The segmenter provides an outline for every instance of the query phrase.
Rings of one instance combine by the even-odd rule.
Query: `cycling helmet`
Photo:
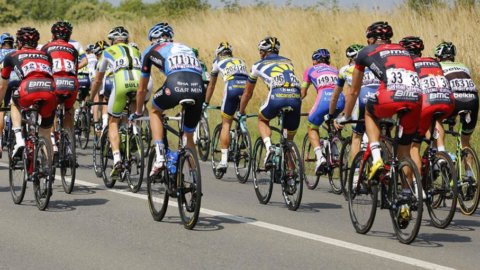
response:
[[[380,21],[374,23],[367,28],[366,33],[366,37],[369,38],[374,38],[384,40],[389,40],[393,35],[393,31],[392,27],[387,23],[389,22]]]
[[[346,49],[346,57],[351,59],[356,58],[360,50],[361,50],[366,46],[358,44],[354,44],[350,46]]]
[[[86,47],[86,52],[88,53],[89,52],[93,52],[94,46],[96,45],[92,44],[88,44]]]
[[[152,27],[149,31],[148,35],[148,39],[151,41],[155,39],[159,39],[163,37],[164,36],[169,37],[166,39],[162,39],[162,41],[170,41],[173,39],[174,35],[173,28],[167,23],[160,22],[162,23],[158,23]]]
[[[451,42],[442,42],[435,47],[434,55],[438,58],[443,59],[454,58],[456,55],[456,46]]]
[[[106,41],[100,40],[102,41],[97,41],[94,46],[93,51],[94,54],[97,55],[101,54],[105,48],[109,47],[109,46]]]
[[[280,43],[276,37],[267,37],[265,38],[259,42],[258,47],[259,50],[262,51],[269,52],[278,53],[280,48]]]
[[[122,26],[118,26],[111,29],[108,35],[108,39],[112,41],[119,40],[124,40],[124,41],[128,40],[129,36],[129,32]]]
[[[223,54],[232,56],[232,49],[231,45],[228,42],[224,41],[226,42],[221,42],[215,51],[216,58]]]
[[[417,55],[421,55],[421,53],[424,49],[424,45],[423,40],[418,37],[412,36],[407,36],[400,40],[399,44],[409,51],[412,54]]]
[[[65,21],[59,21],[55,23],[54,23],[51,28],[51,32],[56,39],[63,39],[67,41],[69,40],[72,33],[73,27],[69,22]]]
[[[321,62],[326,63],[330,63],[330,52],[326,49],[319,49],[315,51],[314,51],[312,55],[312,60]]]
[[[12,36],[8,33],[3,33],[0,37],[0,45],[4,45],[6,43],[11,43],[13,46],[14,41],[14,37]]]
[[[30,27],[23,27],[18,30],[16,34],[17,42],[19,42],[19,46],[23,47],[23,46],[27,45],[33,48],[37,47],[40,36],[39,32],[34,28]]]
[[[138,44],[134,43],[135,42],[131,42],[127,44],[132,47],[133,47],[138,50],[139,50],[139,48]]]

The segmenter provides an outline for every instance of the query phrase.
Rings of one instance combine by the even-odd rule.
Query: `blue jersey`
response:
[[[13,49],[0,49],[0,67],[3,67],[3,62],[5,58],[5,56],[17,50]],[[10,81],[16,81],[20,80],[19,78],[15,72],[12,72],[10,76]]]
[[[202,75],[202,68],[199,60],[195,56],[191,48],[181,43],[169,42],[163,42],[165,43],[153,44],[144,51],[142,59],[142,77],[150,77],[152,64],[159,68],[161,72],[167,76],[177,72],[190,72]]]
[[[264,58],[255,64],[254,64],[252,68],[251,73],[248,79],[251,83],[255,83],[260,76],[268,86],[270,90],[277,88],[300,88],[300,82],[294,73],[294,68],[292,63],[290,59],[280,56],[276,54],[269,54]]]

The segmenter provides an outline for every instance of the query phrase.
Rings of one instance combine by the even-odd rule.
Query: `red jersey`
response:
[[[73,45],[61,39],[59,39],[50,42],[42,47],[42,51],[46,52],[52,59],[53,66],[52,70],[54,77],[67,76],[77,76],[78,62],[78,52]]]
[[[2,78],[6,80],[10,78],[11,71],[14,71],[21,80],[29,78],[52,78],[52,59],[45,52],[34,49],[22,49],[7,55],[4,60],[3,64],[3,68],[1,72]]]

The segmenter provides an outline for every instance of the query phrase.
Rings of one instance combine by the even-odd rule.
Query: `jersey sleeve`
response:
[[[304,88],[309,86],[312,82],[310,78],[310,72],[311,68],[307,68],[304,73],[303,76],[303,81],[301,86],[304,87]]]
[[[97,70],[100,72],[106,72],[109,64],[108,58],[108,54],[107,51],[104,50],[100,58],[97,63]]]
[[[142,63],[141,76],[144,78],[150,77],[151,71],[151,70],[153,63],[152,58],[158,59],[160,58],[153,56],[156,54],[158,54],[158,52],[151,46],[144,51],[142,58]],[[159,63],[157,64],[162,64],[160,63]]]
[[[255,84],[258,78],[260,73],[259,70],[259,65],[257,62],[252,68],[249,76],[248,79],[249,82]]]
[[[211,74],[212,77],[218,77],[219,71],[218,61],[219,60],[215,59],[212,65]]]

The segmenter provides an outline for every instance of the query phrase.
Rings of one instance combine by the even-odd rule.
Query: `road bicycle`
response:
[[[208,159],[209,154],[210,150],[210,130],[208,120],[208,115],[207,110],[211,108],[215,108],[216,107],[212,107],[208,106],[208,107],[203,109],[202,112],[200,120],[194,132],[194,142],[197,147],[197,149],[199,156],[202,161],[207,161]]]
[[[74,123],[74,131],[78,144],[82,149],[86,149],[88,145],[90,139],[91,127],[91,120],[92,116],[90,112],[90,108],[85,100],[80,101],[80,107],[75,110]]]
[[[92,152],[93,162],[93,168],[96,175],[99,178],[103,176],[102,169],[103,171],[102,165],[101,142],[101,138],[103,133],[102,124],[100,120],[93,123],[94,128],[93,141],[93,148]],[[106,102],[87,102],[86,105],[89,109],[93,106],[103,106],[109,104]]]

